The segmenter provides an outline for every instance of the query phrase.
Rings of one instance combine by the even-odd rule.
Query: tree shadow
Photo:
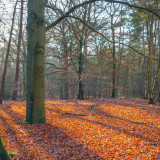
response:
[[[150,105],[148,104],[148,100],[138,99],[121,99],[118,98],[114,99],[105,99],[99,100],[101,104],[104,103],[106,105],[113,105],[114,108],[114,104],[116,106],[121,106],[125,107],[134,108],[138,109],[143,110],[150,114],[155,114],[153,115],[159,117],[160,115],[160,103],[157,103],[157,105]]]
[[[145,137],[143,134],[144,131],[145,134],[145,130],[143,128],[143,131],[141,129],[142,133],[140,134],[134,133],[135,130],[136,132],[136,125],[133,132],[131,131],[127,131],[127,129],[121,128],[115,125],[115,124],[113,125],[105,124],[101,122],[99,122],[92,120],[87,119],[82,117],[70,115],[63,115],[65,116],[69,116],[70,118],[82,120],[87,122],[92,123],[96,125],[101,125],[99,126],[108,127],[106,128],[111,129],[117,132],[128,135],[135,138],[140,138],[140,139],[145,141],[148,142],[149,145],[158,146],[160,146],[160,143],[159,138],[155,140],[155,139],[149,137]],[[157,130],[154,131],[158,133],[156,135],[158,136],[160,132],[160,130],[157,131]],[[108,116],[108,117],[113,118],[112,116]],[[138,123],[137,123],[137,125],[142,125]],[[139,129],[138,127],[137,130]],[[147,130],[149,130],[148,128]],[[123,120],[124,122],[124,119]]]
[[[25,131],[27,138],[27,142],[29,139],[30,143],[29,144],[24,142],[20,139],[16,139],[18,140],[14,142],[17,143],[20,154],[24,153],[24,149],[28,157],[23,157],[23,155],[24,154],[20,155],[20,159],[34,159],[38,160],[45,159],[58,159],[62,160],[77,159],[92,159],[103,160],[104,158],[94,153],[90,150],[85,147],[70,137],[61,129],[53,125],[46,123],[48,124],[33,124],[31,125],[27,124],[23,124],[23,116],[13,111],[11,107],[7,107],[7,109],[1,108],[2,110],[12,118],[12,121],[16,122],[16,126],[17,125]],[[8,131],[14,133],[12,136],[17,137],[19,137],[11,125],[6,122],[5,117],[1,120],[4,122],[7,127]],[[30,146],[28,148],[28,145],[32,145]],[[22,138],[25,139],[25,136]]]
[[[150,123],[139,122],[133,121],[132,121],[128,119],[116,116],[113,115],[105,111],[102,111],[102,109],[96,108],[96,113],[97,115],[101,115],[109,118],[116,119],[118,120],[127,122],[139,125],[146,125]]]
[[[25,160],[25,158],[23,157],[21,157],[22,151],[23,153],[24,154],[31,153],[31,150],[27,148],[25,142],[24,144],[24,140],[23,142],[19,136],[18,137],[16,131],[14,130],[12,125],[11,124],[7,122],[7,119],[3,117],[4,116],[0,114],[0,120],[2,123],[5,129],[6,136],[5,134],[4,136],[7,140],[8,142],[9,140],[9,145],[12,146],[14,146],[14,148],[11,148],[14,150],[14,154],[15,152],[16,154],[18,149],[18,154],[20,155],[18,155],[20,159]],[[3,111],[5,112],[4,109]],[[16,152],[15,150],[16,147]],[[7,108],[8,110],[8,107]]]

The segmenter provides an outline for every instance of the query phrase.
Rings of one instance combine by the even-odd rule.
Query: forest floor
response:
[[[17,153],[13,158],[15,160],[78,160],[106,160],[110,159],[119,160],[160,160],[160,103],[153,105],[147,105],[148,100],[138,99],[99,99],[78,101],[78,107],[76,107],[75,101],[62,101],[58,100],[45,102],[47,124],[23,124],[25,117],[25,102],[20,102],[6,101],[0,107],[0,133],[7,151]],[[90,106],[95,104],[98,104],[90,117],[91,110],[89,106]]]

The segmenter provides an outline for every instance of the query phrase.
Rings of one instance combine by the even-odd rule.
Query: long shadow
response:
[[[139,127],[137,128],[141,127],[142,124],[145,128],[145,132],[148,131],[149,132],[154,128],[155,128],[154,133],[157,133],[157,135],[160,135],[160,130],[157,126],[156,128],[153,123],[149,123],[139,122],[132,121],[128,119],[116,116],[113,115],[105,111],[104,111],[101,109],[96,108],[96,112],[98,112],[98,114],[102,115],[109,118],[119,120],[117,121],[122,121],[119,123],[127,122],[128,123],[135,124],[137,126]],[[134,130],[136,130],[135,128]],[[142,132],[144,132],[143,130]],[[143,129],[144,131],[144,128]]]
[[[6,118],[2,117],[4,116],[0,114],[0,121],[2,121],[2,122],[5,127],[5,134],[6,132],[5,138],[9,139],[10,143],[10,145],[12,145],[15,147],[12,149],[16,149],[14,148],[18,149],[19,153],[17,154],[19,154],[19,158],[22,160],[26,160],[25,159],[24,157],[21,157],[22,152],[26,154],[31,152],[32,151],[28,149],[25,144],[21,139],[22,138],[18,137],[16,132],[13,128],[13,126],[11,126],[11,124],[6,121]],[[12,137],[10,138],[7,137]],[[8,107],[7,108],[8,110]]]
[[[154,113],[154,115],[160,116],[160,105],[158,102],[157,104],[159,105],[148,105],[148,101],[146,100],[142,100],[144,101],[133,99],[134,100],[130,99],[114,99],[114,101],[110,99],[104,99],[99,102],[103,103],[102,102],[107,104],[105,105],[111,105],[109,104],[113,105],[122,106],[132,108],[134,108],[147,111],[149,113]]]
[[[91,159],[91,160],[96,158],[98,160],[103,160],[104,158],[94,153],[88,149],[86,148],[81,144],[74,140],[70,137],[61,129],[50,124],[34,124],[30,125],[26,124],[22,124],[23,118],[23,116],[19,115],[20,114],[14,112],[11,107],[7,107],[7,111],[2,108],[1,108],[4,112],[10,115],[13,119],[13,121],[16,121],[16,124],[21,126],[24,130],[25,129],[30,138],[29,138],[32,142],[33,143],[38,144],[37,148],[42,149],[39,151],[41,151],[40,155],[44,155],[46,153],[48,154],[49,158],[45,158],[46,160],[55,159],[63,160],[72,159],[78,160],[79,159]],[[33,156],[32,151],[28,150],[26,150],[26,151],[31,154],[28,155],[31,156],[26,159],[31,159],[35,158],[37,160],[37,158]],[[26,149],[27,144],[23,144],[26,145],[22,147],[20,143],[21,150]],[[12,128],[12,127],[9,123],[8,125],[10,132]],[[27,157],[22,157],[24,158],[25,159]],[[44,159],[44,158],[45,157],[41,158]]]
[[[153,123],[148,123],[140,122],[132,121],[128,119],[116,116],[113,115],[107,112],[102,110],[103,109],[98,109],[98,106],[96,109],[96,115],[104,116],[110,118],[118,120],[123,122],[123,121],[137,125],[144,125],[151,129],[152,127],[153,129]],[[63,116],[65,113],[65,111],[63,114],[62,110],[58,109],[58,107],[56,107],[57,109],[56,111],[55,109],[46,107],[46,109],[52,112],[62,113]],[[69,115],[75,115],[76,116],[76,114],[72,114],[72,113]],[[86,116],[84,115],[86,114],[82,115],[80,116]],[[80,115],[78,114],[77,114],[78,117]],[[159,128],[156,129],[159,130]]]
[[[97,106],[96,111],[96,115],[98,115],[108,117],[110,118],[119,120],[124,121],[135,124],[140,125],[151,125],[151,123],[137,122],[129,120],[128,119],[116,116],[113,115],[107,112],[102,110],[103,109],[99,109]],[[56,106],[54,106],[56,109],[46,107],[46,109],[52,112],[60,113],[64,113],[63,112],[61,109]],[[76,117],[76,114],[75,115]]]
[[[131,136],[135,138],[140,138],[140,139],[145,141],[150,143],[149,144],[149,145],[158,146],[160,146],[160,142],[158,139],[157,141],[153,139],[148,137],[144,137],[144,136],[139,134],[128,132],[128,131],[124,129],[119,127],[106,124],[92,120],[86,119],[82,117],[79,117],[71,115],[66,115],[69,116],[70,116],[70,118],[83,120],[84,121],[89,122],[94,124],[103,126],[118,132],[121,133]]]
[[[125,121],[131,123],[139,125],[147,125],[150,123],[138,122],[132,121],[125,118],[120,117],[116,116],[113,115],[105,111],[101,111],[103,110],[101,109],[96,108],[96,114],[98,112],[99,115],[102,115],[109,118],[116,119],[121,121]]]

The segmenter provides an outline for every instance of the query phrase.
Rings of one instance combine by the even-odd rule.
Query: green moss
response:
[[[30,121],[25,120],[24,119],[23,124],[34,124],[34,123]],[[45,119],[41,119],[39,123],[43,123],[42,124],[46,123],[46,120]]]
[[[12,153],[8,152],[9,156],[12,158],[14,156],[18,155],[18,153]]]
[[[46,123],[46,120],[45,119],[41,119],[41,123],[44,123],[42,124]]]
[[[34,124],[30,121],[25,120],[24,119],[23,124]]]

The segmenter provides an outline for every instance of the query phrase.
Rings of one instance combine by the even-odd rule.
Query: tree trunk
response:
[[[66,36],[65,31],[65,26],[66,28],[65,23],[65,21],[63,21],[62,24],[62,34],[63,38],[62,40],[63,50],[64,56],[63,54],[64,62],[64,67],[63,82],[64,85],[63,86],[63,96],[64,100],[68,100],[69,98],[69,93],[68,78],[68,49]]]
[[[150,69],[150,63],[151,49],[151,45],[149,37],[150,38],[149,34],[150,36],[150,32],[147,24],[147,38],[149,51],[147,61],[146,77],[145,80],[145,97],[143,98],[148,99],[149,97],[149,79],[150,71],[149,73]]]
[[[160,101],[160,90],[158,94],[158,99],[157,99],[159,103]]]
[[[78,58],[79,71],[78,72],[78,99],[83,100],[84,99],[84,95],[83,84],[82,80],[83,66],[83,61],[82,46],[82,40],[80,40],[80,54]]]
[[[14,88],[12,94],[12,100],[16,100],[17,98],[18,85],[19,73],[19,69],[20,57],[20,53],[21,43],[22,35],[23,21],[22,23],[23,19],[23,0],[21,0],[21,10],[20,23],[19,28],[20,26],[19,33],[18,41],[17,52],[16,67],[15,81]]]
[[[23,62],[23,100],[26,100],[26,55],[24,52],[24,58],[22,64]]]
[[[45,96],[44,87],[44,63],[45,43],[45,36],[46,32],[45,27],[45,21],[44,10],[47,3],[47,1],[45,0],[40,0],[36,1],[30,0],[28,2],[28,9],[27,30],[28,37],[27,54],[27,77],[26,104],[27,107],[26,112],[26,119],[27,123],[43,123],[46,121],[45,116],[45,111],[44,100]]]
[[[112,71],[112,93],[111,97],[114,98],[116,97],[116,85],[115,87],[116,83],[116,70],[115,55],[115,34],[113,20],[113,16],[111,16],[111,23],[112,37],[113,44],[112,55],[113,58],[112,63],[113,66]]]
[[[63,95],[64,100],[68,100],[69,98],[69,93],[68,80],[68,67],[65,67],[64,74],[63,79],[64,77],[63,81],[64,79],[64,87],[62,88],[64,88],[63,92],[64,96]]]
[[[13,31],[14,20],[15,20],[16,9],[18,1],[19,0],[17,0],[14,8],[13,16],[11,28],[10,33],[8,45],[7,50],[5,61],[4,69],[2,77],[1,87],[0,94],[0,104],[2,104],[3,95],[4,93],[5,81],[7,69],[8,61],[10,50],[11,42]]]
[[[0,135],[0,160],[12,160],[8,154],[4,146]]]
[[[117,72],[116,85],[118,89],[119,87],[119,81],[121,66],[121,61],[123,48],[123,44],[121,49],[121,39],[122,35],[121,37],[122,31],[122,26],[123,24],[122,19],[122,15],[121,13],[121,17],[120,20],[121,18],[120,27],[119,40],[118,55],[118,59]],[[119,96],[119,92],[117,88],[116,90],[116,92],[117,98]],[[123,7],[121,4],[121,12],[122,14],[122,9]],[[123,38],[124,40],[124,35]]]
[[[158,79],[160,71],[160,31],[158,27],[158,34],[159,42],[158,40],[159,46],[159,59],[156,73],[152,82],[151,94],[149,100],[148,104],[149,103],[150,104],[154,104],[155,92],[155,90]]]

